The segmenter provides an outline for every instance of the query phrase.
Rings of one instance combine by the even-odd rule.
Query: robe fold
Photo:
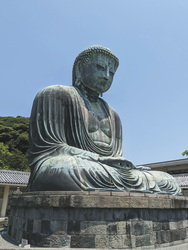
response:
[[[177,195],[181,194],[181,190],[174,178],[166,173],[162,173],[157,171],[149,171],[136,169],[136,167],[132,168],[113,167],[99,162],[99,156],[105,156],[118,157],[122,156],[122,133],[121,122],[117,114],[107,103],[100,99],[100,102],[105,106],[111,126],[111,142],[108,144],[98,144],[91,138],[85,119],[87,115],[87,105],[89,101],[79,90],[71,86],[54,85],[41,90],[37,95],[33,104],[30,121],[29,165],[31,169],[31,174],[28,186],[27,191],[68,191],[91,190],[101,190],[132,191],[166,193]]]

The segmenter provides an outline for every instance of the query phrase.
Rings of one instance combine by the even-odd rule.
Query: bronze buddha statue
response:
[[[176,195],[181,195],[181,190],[175,179],[170,175],[166,173],[157,171],[152,171],[148,168],[142,167],[136,167],[129,161],[122,157],[122,130],[120,118],[113,108],[110,107],[100,96],[109,89],[112,83],[114,75],[119,64],[118,58],[108,49],[101,46],[92,46],[79,54],[74,62],[73,71],[73,86],[68,86],[56,85],[45,88],[38,93],[34,101],[30,121],[30,130],[29,163],[31,170],[31,174],[28,186],[28,191],[68,191],[91,190],[132,191],[169,194]]]

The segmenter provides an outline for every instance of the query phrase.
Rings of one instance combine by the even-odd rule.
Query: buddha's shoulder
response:
[[[60,97],[61,95],[61,98],[64,97],[73,95],[75,92],[76,91],[74,87],[70,86],[58,85],[52,85],[47,87],[46,87],[39,91],[36,97],[37,98],[43,97],[46,96],[52,97],[53,96]]]

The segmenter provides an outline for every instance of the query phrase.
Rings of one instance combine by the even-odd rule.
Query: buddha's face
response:
[[[96,53],[91,56],[87,64],[85,65],[80,65],[80,72],[81,76],[82,84],[91,90],[92,90],[98,93],[103,93],[107,91],[110,87],[111,86],[116,69],[116,63],[114,59],[109,57],[108,55],[100,54]]]

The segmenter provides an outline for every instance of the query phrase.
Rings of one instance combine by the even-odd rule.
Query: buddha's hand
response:
[[[123,157],[106,157],[100,156],[99,158],[99,162],[100,162],[113,167],[120,168],[132,169],[136,167],[132,164],[133,163]]]

